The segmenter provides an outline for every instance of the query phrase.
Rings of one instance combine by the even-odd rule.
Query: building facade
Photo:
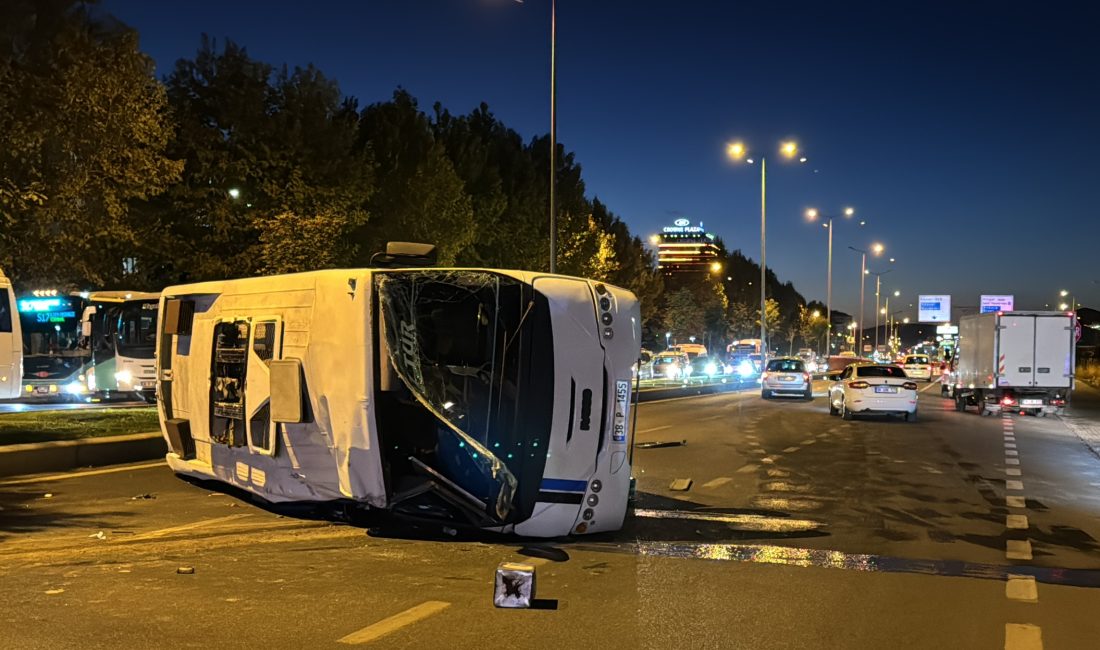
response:
[[[658,250],[658,268],[666,277],[684,273],[708,273],[712,271],[712,265],[719,262],[720,251],[715,242],[715,235],[706,232],[701,221],[697,226],[686,219],[677,219],[672,226],[664,226],[661,233],[655,236],[654,242]]]

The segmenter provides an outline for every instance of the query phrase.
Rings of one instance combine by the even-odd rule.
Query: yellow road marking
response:
[[[126,537],[121,539],[128,542],[138,540],[151,539],[161,537],[175,533],[187,531],[220,523],[224,523],[246,517],[251,516],[251,513],[243,513],[203,520],[173,527],[166,528]]]
[[[1043,646],[1042,642],[1041,629],[1039,626],[1028,624],[1010,624],[1005,624],[1005,642],[1004,646],[1005,650],[1042,650]]]
[[[76,472],[10,480],[0,481],[0,485],[11,485],[30,484],[55,481],[76,478],[117,473],[147,469],[157,467],[167,467],[164,460],[154,462],[98,469]]]
[[[437,601],[427,601],[338,639],[338,643],[351,644],[364,644],[381,638],[391,633],[442,611],[451,605],[447,602]]]

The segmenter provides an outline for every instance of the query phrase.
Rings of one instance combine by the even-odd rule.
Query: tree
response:
[[[765,303],[765,314],[766,320],[765,327],[767,339],[766,343],[770,346],[772,341],[781,335],[784,328],[780,320],[780,314],[779,303],[774,299],[768,298]],[[756,328],[760,329],[760,310],[756,309]]]
[[[759,332],[758,310],[754,310],[752,306],[743,302],[732,302],[728,314],[728,335],[732,338],[736,339],[743,338],[752,338]],[[756,329],[754,333],[754,324]]]
[[[703,334],[703,321],[705,317],[705,311],[692,291],[686,288],[682,288],[666,295],[662,318],[665,328],[678,340],[685,340],[691,336],[699,336]]]
[[[260,235],[260,246],[262,261],[261,271],[270,274],[290,273],[341,266],[351,253],[346,249],[350,244],[348,233],[351,223],[346,214],[319,213],[304,217],[288,210],[278,214],[269,220]]]
[[[416,100],[404,90],[397,90],[391,102],[371,104],[360,115],[359,134],[361,146],[371,151],[378,165],[377,190],[368,203],[370,212],[379,217],[356,234],[362,261],[383,247],[386,240],[397,239],[436,244],[440,265],[452,265],[478,237],[478,225],[474,217],[472,202],[442,143],[438,141],[428,118],[417,106]]]
[[[180,60],[165,82],[178,125],[171,151],[186,161],[183,178],[158,199],[143,207],[150,220],[162,222],[169,239],[161,272],[163,282],[247,276],[286,266],[301,269],[350,264],[355,247],[346,234],[367,220],[366,206],[373,189],[373,167],[369,154],[358,145],[358,116],[355,102],[342,98],[338,85],[312,67],[277,70],[250,57],[244,48],[229,40],[220,48],[205,35],[194,60]],[[310,228],[319,227],[322,218],[329,222],[322,230],[343,234],[335,239],[314,238],[314,254],[281,260],[276,238],[285,235],[289,216],[308,217]],[[288,242],[288,246],[301,253],[304,242]]]
[[[165,90],[153,76],[153,61],[138,50],[138,33],[116,21],[96,18],[83,2],[61,0],[52,2],[5,4],[0,13],[0,226],[0,261],[22,284],[105,285],[123,281],[125,260],[133,261],[144,244],[142,225],[129,208],[131,201],[156,195],[179,176],[181,164],[165,153],[171,133]]]
[[[820,349],[820,344],[827,334],[827,321],[825,317],[819,309],[813,309],[809,306],[805,305],[801,305],[799,309],[798,322],[799,335],[802,339],[805,345],[815,347]]]

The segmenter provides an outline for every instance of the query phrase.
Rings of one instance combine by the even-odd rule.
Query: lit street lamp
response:
[[[833,222],[835,217],[829,216],[822,218],[826,220],[823,224],[828,230],[827,276],[827,331],[831,331],[831,291],[832,269]],[[811,221],[815,221],[819,215],[818,210],[811,208],[806,211],[807,218]],[[843,213],[846,218],[851,218],[855,212],[853,207],[845,207]],[[865,225],[865,221],[860,220],[859,225],[861,226]]]
[[[766,360],[768,348],[766,333],[766,158],[761,155],[761,254],[760,265],[761,271],[760,328],[762,359]],[[747,157],[749,149],[741,142],[732,142],[727,145],[727,155],[734,161],[744,160],[751,165],[755,159]],[[780,144],[779,150],[781,155],[789,159],[797,158],[799,162],[804,163],[808,160],[803,156],[798,156],[798,144],[792,141],[787,141]]]
[[[239,188],[233,187],[228,190],[228,194],[231,198],[235,200],[240,198],[240,192]]]

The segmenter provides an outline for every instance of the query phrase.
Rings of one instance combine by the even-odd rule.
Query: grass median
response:
[[[156,407],[115,408],[9,413],[0,414],[0,446],[27,443],[83,439],[159,431]]]

